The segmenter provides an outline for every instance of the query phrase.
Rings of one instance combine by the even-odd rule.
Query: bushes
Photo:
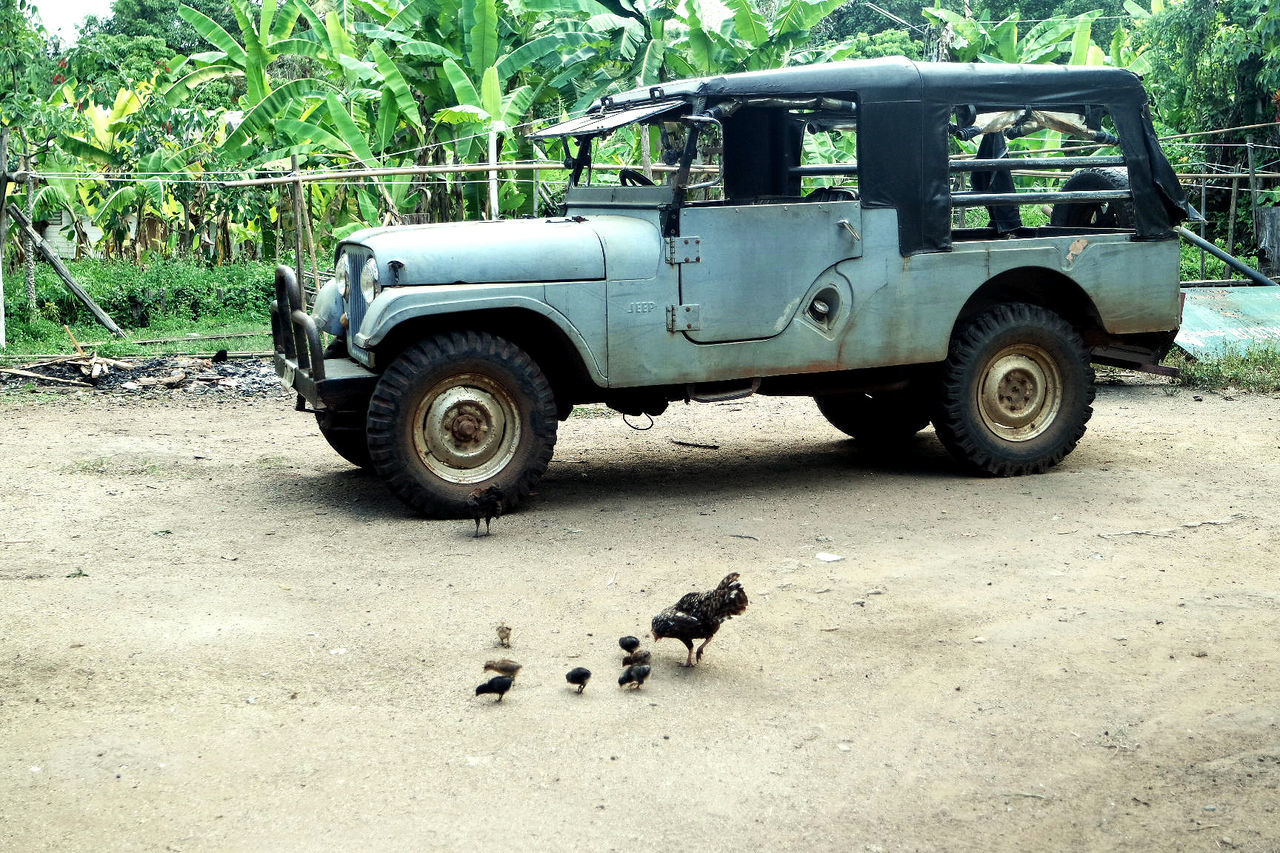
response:
[[[73,277],[122,328],[145,328],[164,320],[209,323],[225,323],[258,320],[265,327],[268,323],[269,302],[273,296],[273,267],[270,263],[255,262],[209,267],[183,260],[157,260],[143,265],[95,260],[86,260],[67,263]],[[92,322],[92,314],[73,295],[49,265],[41,263],[37,265],[36,288],[39,319],[56,325]],[[5,305],[11,325],[22,325],[29,313],[21,269],[5,274]]]

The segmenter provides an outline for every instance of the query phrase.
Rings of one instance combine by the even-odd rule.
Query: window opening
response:
[[[1077,168],[1123,168],[1123,161],[1114,127],[1104,108],[1096,105],[979,106],[964,104],[956,106],[949,126],[951,166],[950,185],[953,198],[952,229],[978,229],[1000,236],[1017,236],[1025,226],[1033,228],[1051,224],[1052,212],[1070,201],[1054,198]],[[956,203],[973,194],[1025,194],[1026,200],[1003,204],[979,205]],[[979,163],[1002,160],[1010,165],[983,169]],[[1083,199],[1080,203],[1103,204],[1103,200]]]

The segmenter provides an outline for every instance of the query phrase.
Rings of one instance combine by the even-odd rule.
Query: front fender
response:
[[[516,285],[504,283],[491,285],[474,284],[396,287],[386,289],[370,305],[360,329],[353,335],[353,344],[364,350],[374,350],[394,329],[406,322],[426,317],[440,317],[463,312],[472,313],[501,309],[526,311],[544,317],[555,325],[572,344],[592,380],[603,387],[607,384],[607,375],[603,366],[606,362],[606,343],[602,318],[598,334],[582,330],[564,314],[548,305],[543,283]],[[603,282],[574,283],[574,288],[603,288]]]

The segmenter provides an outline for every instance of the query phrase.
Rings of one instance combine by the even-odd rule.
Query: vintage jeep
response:
[[[886,58],[678,81],[604,98],[586,114],[532,134],[554,146],[563,141],[571,173],[560,217],[368,229],[342,241],[329,294],[340,301],[345,336],[325,351],[314,319],[303,311],[292,270],[279,268],[273,312],[277,370],[334,448],[355,465],[370,466],[413,508],[426,516],[459,516],[472,489],[497,484],[511,507],[529,494],[550,462],[559,424],[578,403],[603,402],[624,413],[657,415],[673,400],[722,400],[754,393],[813,397],[827,420],[862,443],[900,442],[932,422],[944,446],[969,470],[996,476],[1043,472],[1069,454],[1085,431],[1094,395],[1092,362],[1158,370],[1181,322],[1176,223],[1194,215],[1157,143],[1139,77],[1119,69],[922,63]],[[646,133],[661,153],[656,177],[592,159],[615,132]],[[1014,169],[1079,169],[1060,191],[1014,191]],[[1056,156],[1009,157],[1005,139],[1038,132]],[[1023,226],[1019,205],[1054,205],[1048,225]],[[962,140],[981,139],[978,151],[962,157]]]

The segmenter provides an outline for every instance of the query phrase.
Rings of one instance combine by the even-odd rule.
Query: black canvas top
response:
[[[949,249],[950,242],[947,127],[957,105],[973,105],[981,112],[1030,107],[1078,112],[1097,105],[1106,109],[1119,136],[1134,198],[1136,232],[1139,239],[1163,239],[1175,236],[1170,227],[1192,215],[1182,189],[1158,145],[1148,110],[1148,98],[1139,76],[1120,68],[986,63],[921,63],[898,57],[803,66],[675,81],[612,95],[591,106],[590,115],[635,109],[642,103],[705,99],[704,109],[728,99],[799,98],[818,95],[856,101],[858,105],[859,165],[863,203],[868,208],[894,207],[898,212],[902,254]],[[539,135],[581,135],[563,125],[542,131]]]
[[[805,95],[857,92],[863,102],[940,100],[949,104],[972,103],[980,92],[990,96],[990,103],[1018,105],[1040,102],[1049,93],[1056,104],[1119,104],[1144,105],[1148,99],[1138,76],[1124,69],[1037,64],[1023,65],[992,63],[920,63],[897,56],[883,59],[857,60],[681,80],[615,94],[602,102],[608,109],[651,99],[654,93],[660,98],[702,96],[712,99],[731,97],[801,97]]]

